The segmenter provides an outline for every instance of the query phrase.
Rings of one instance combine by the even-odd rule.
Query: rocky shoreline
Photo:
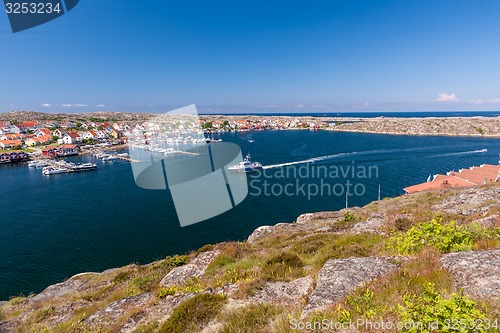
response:
[[[439,290],[441,297],[466,297],[482,315],[492,320],[500,318],[500,186],[496,185],[420,193],[374,202],[364,207],[355,207],[348,210],[303,214],[293,223],[283,223],[257,228],[244,243],[229,242],[206,246],[187,255],[170,257],[147,265],[131,265],[98,273],[84,273],[47,288],[39,294],[0,303],[0,332],[239,332],[246,319],[250,317],[256,331],[294,332],[292,323],[312,323],[319,317],[342,322],[341,314],[362,318],[364,311],[377,313],[385,320],[397,320],[399,314],[389,306],[404,308],[404,300],[430,284]],[[454,221],[461,234],[466,233],[472,238],[459,250],[442,251],[432,247],[408,254],[391,252],[388,245],[396,236],[401,237],[430,220],[439,221],[443,227]],[[200,314],[195,311],[204,301],[213,312]],[[363,328],[357,327],[353,332],[365,332]],[[467,296],[451,296],[461,291]],[[253,332],[253,326],[240,331]]]

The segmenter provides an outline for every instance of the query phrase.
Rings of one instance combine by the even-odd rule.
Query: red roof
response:
[[[452,187],[461,187],[479,185],[487,183],[497,182],[499,179],[500,165],[485,165],[481,167],[473,167],[470,169],[464,169],[460,172],[451,171],[446,175],[437,175],[433,181],[415,185],[403,189],[408,193],[411,193],[423,191],[431,189],[444,189]]]
[[[78,147],[77,145],[73,144],[64,144],[60,146],[60,148],[67,149],[74,149]]]

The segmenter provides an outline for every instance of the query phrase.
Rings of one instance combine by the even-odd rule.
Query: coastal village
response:
[[[111,113],[98,113],[63,115],[54,115],[35,112],[20,112],[1,113],[0,118],[13,120],[0,120],[0,163],[14,163],[28,161],[32,157],[49,159],[78,155],[83,152],[95,152],[95,148],[115,146],[119,149],[129,142],[129,138],[137,138],[149,133],[154,136],[160,126],[152,120],[158,115],[148,114]],[[463,118],[459,117],[441,118],[354,118],[299,116],[206,115],[199,118],[199,125],[205,134],[269,130],[319,130],[364,132],[403,135],[416,131],[430,135],[454,135],[459,133],[466,136],[496,136],[500,131],[500,117],[487,118],[481,117]],[[435,175],[426,182],[405,188],[406,193],[420,192],[430,189],[440,189],[481,185],[498,182],[500,169],[499,165],[482,165],[449,172],[445,175]],[[421,126],[428,126],[427,131]]]

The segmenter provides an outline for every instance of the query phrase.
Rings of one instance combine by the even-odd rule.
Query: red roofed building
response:
[[[425,183],[419,184],[404,188],[405,193],[413,193],[433,189],[445,189],[453,187],[463,187],[479,185],[496,182],[500,181],[500,165],[483,165],[479,167],[475,166],[469,169],[463,169],[458,172],[452,171],[448,172],[447,175],[436,175],[433,180]]]
[[[22,145],[22,141],[20,140],[0,140],[0,148],[5,149],[11,149]]]

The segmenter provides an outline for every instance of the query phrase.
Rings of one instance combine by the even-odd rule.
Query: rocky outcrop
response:
[[[273,232],[273,227],[271,226],[261,226],[254,230],[247,240],[248,243],[253,244],[262,239],[267,235]]]
[[[466,189],[448,197],[432,207],[435,211],[440,211],[467,216],[471,216],[476,215],[483,216],[488,213],[491,207],[495,206],[499,206],[500,198],[500,187],[495,187],[488,189],[483,189],[475,187]]]
[[[249,299],[253,302],[282,304],[294,305],[293,304],[299,305],[304,302],[307,295],[311,292],[314,282],[312,278],[308,276],[309,277],[300,278],[290,282],[268,282],[261,288],[254,292],[254,295]]]
[[[129,317],[127,321],[121,329],[119,333],[131,333],[140,327],[155,321],[160,325],[166,321],[172,314],[176,307],[194,296],[194,293],[188,293],[183,295],[167,296],[166,298],[157,300],[150,302],[150,306],[142,308],[141,310]]]
[[[295,222],[299,224],[306,223],[313,220],[336,220],[342,217],[342,213],[339,211],[327,211],[325,212],[307,213],[299,216]]]
[[[332,118],[339,123],[335,126],[330,126],[327,130],[338,131],[404,135],[432,135],[457,136],[499,137],[500,129],[500,117],[466,117],[428,118],[406,118],[384,117],[378,117],[374,118]]]
[[[162,280],[160,283],[160,286],[164,287],[181,285],[191,278],[201,278],[205,272],[206,268],[213,262],[220,253],[219,249],[200,253],[196,258],[186,265],[172,269]]]
[[[43,301],[56,298],[79,290],[83,287],[85,283],[77,277],[74,277],[66,281],[50,286],[40,293],[31,298],[27,299],[31,302]]]
[[[442,265],[452,273],[455,283],[458,288],[463,288],[466,293],[480,297],[491,298],[496,298],[500,297],[500,250],[490,250],[486,251],[476,251],[452,253],[444,255],[441,261]]]
[[[354,225],[352,229],[353,234],[354,233],[377,233],[381,234],[380,228],[385,224],[385,220],[386,220],[385,216],[381,214],[373,214],[365,221],[367,222],[360,222]]]
[[[316,287],[312,293],[302,315],[304,317],[308,314],[315,311],[324,309],[328,306],[339,302],[352,291],[377,278],[390,273],[397,269],[398,266],[389,258],[384,258],[373,257],[369,258],[356,258],[328,260],[318,273]]]
[[[118,321],[123,316],[131,312],[140,312],[154,299],[154,295],[151,293],[146,293],[140,295],[124,298],[111,303],[103,309],[98,311],[85,319],[82,323],[85,328],[93,330],[98,330],[104,325],[108,325]]]

